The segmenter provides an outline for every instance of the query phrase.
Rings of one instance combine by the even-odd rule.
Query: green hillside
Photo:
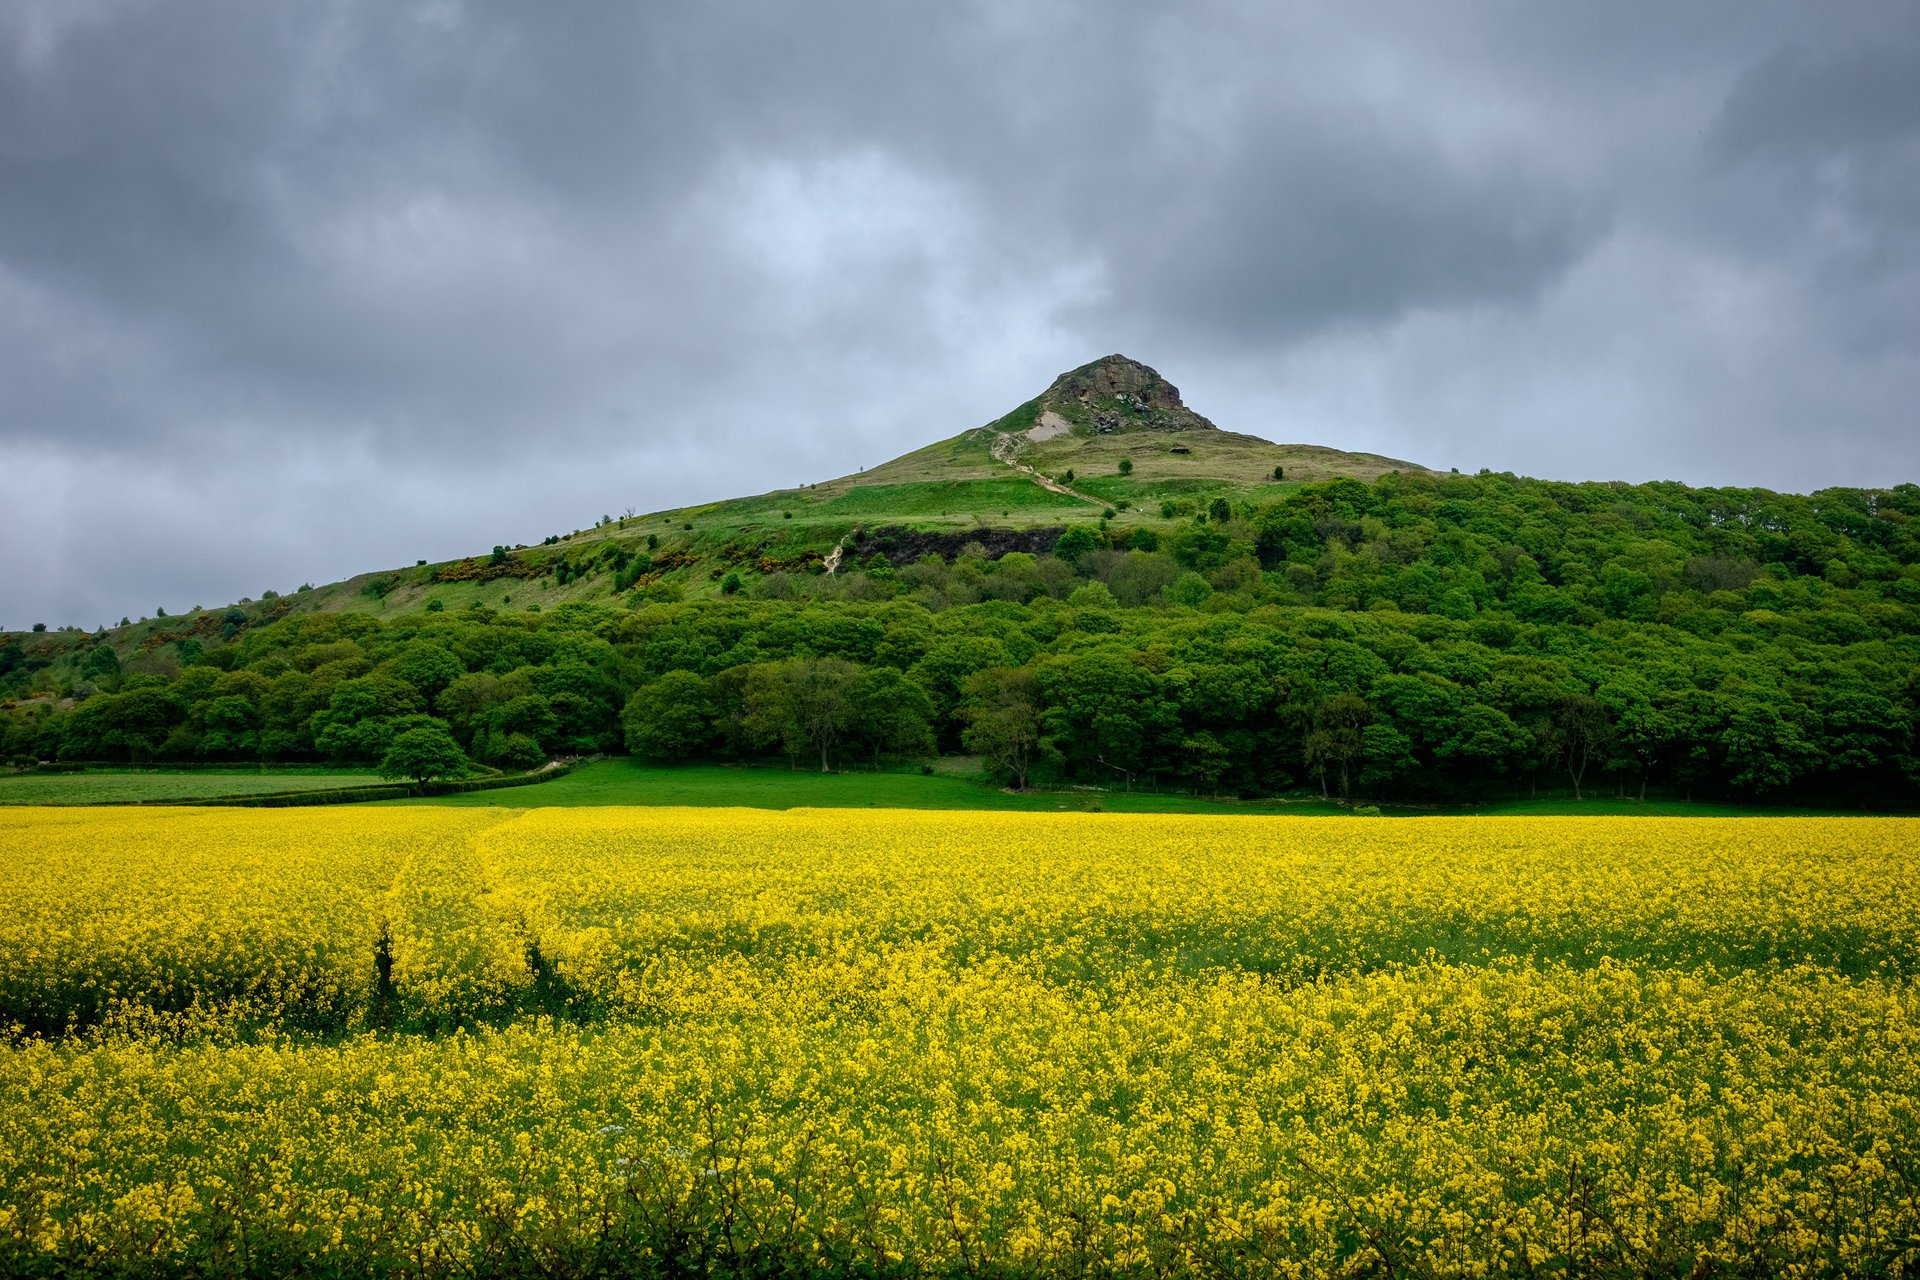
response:
[[[528,546],[483,550],[470,558],[377,570],[281,597],[195,613],[185,625],[203,644],[221,637],[229,623],[327,610],[393,616],[425,609],[549,609],[569,603],[639,603],[720,595],[732,573],[743,588],[774,574],[826,573],[837,547],[857,553],[879,529],[954,535],[974,530],[1023,530],[1028,548],[1041,547],[1068,523],[1093,520],[1123,527],[1191,513],[1216,497],[1268,501],[1301,485],[1344,476],[1368,481],[1392,471],[1425,471],[1412,463],[1307,444],[1282,444],[1220,429],[1181,403],[1177,390],[1151,369],[1116,354],[1061,375],[1047,390],[993,423],[960,432],[866,471],[805,487],[609,520]],[[182,619],[111,629],[116,645],[182,631]],[[914,557],[913,540],[897,540],[901,563]]]
[[[628,751],[647,760],[874,767],[962,753],[990,758],[995,779],[1017,785],[1255,797],[1340,796],[1380,803],[1454,804],[1615,797],[1900,810],[1920,803],[1920,488],[1830,489],[1809,494],[1444,474],[1363,455],[1327,455],[1218,430],[1145,367],[1111,358],[1073,371],[1005,417],[860,474],[796,490],[623,520],[525,546],[107,630],[0,636],[0,761],[376,766],[415,731],[484,768],[522,770],[563,755]]]

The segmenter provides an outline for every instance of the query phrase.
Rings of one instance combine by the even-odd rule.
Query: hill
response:
[[[505,546],[453,561],[377,570],[273,599],[196,612],[193,624],[203,643],[222,634],[232,620],[338,610],[387,616],[433,607],[552,608],[569,603],[617,603],[631,597],[674,599],[719,595],[730,573],[746,586],[776,574],[819,573],[878,554],[901,566],[931,551],[950,554],[974,540],[993,550],[1045,551],[1070,523],[1104,520],[1121,528],[1193,512],[1212,499],[1267,500],[1306,484],[1344,476],[1367,481],[1392,471],[1425,471],[1413,463],[1308,444],[1284,444],[1221,429],[1183,404],[1177,389],[1149,367],[1117,354],[1063,373],[1045,391],[994,422],[967,430],[861,472],[795,489],[595,522],[592,527],[550,537],[537,546]],[[112,627],[116,646],[135,633]],[[140,634],[177,631],[179,621]]]
[[[815,487],[637,518],[523,547],[110,630],[0,637],[0,760],[376,764],[399,733],[437,726],[482,765],[521,768],[558,754],[627,750],[649,759],[879,764],[961,752],[982,757],[1000,780],[1214,795],[1338,794],[1391,803],[1454,803],[1582,791],[1883,809],[1920,806],[1920,486],[1808,493],[1448,475],[1349,454],[1333,461],[1353,473],[1305,480],[1266,442],[1217,429],[1151,369],[1113,358],[1072,371],[1011,414],[876,469]]]
[[[1161,501],[1256,493],[1271,496],[1276,483],[1298,484],[1348,476],[1367,481],[1390,471],[1422,471],[1417,464],[1314,445],[1278,444],[1255,436],[1226,431],[1183,404],[1177,389],[1151,368],[1117,354],[1061,374],[1046,391],[993,422],[938,442],[863,473],[817,487],[831,501],[857,489],[986,484],[997,488],[977,491],[984,500],[1014,474],[1048,494],[1077,500],[1089,508],[1123,511],[1156,507]],[[1021,503],[1025,513],[1054,515],[1073,506],[1028,493]],[[991,499],[970,505],[972,511],[992,512]]]

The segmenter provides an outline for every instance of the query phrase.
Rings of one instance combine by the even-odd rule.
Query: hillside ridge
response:
[[[1267,502],[1301,485],[1345,477],[1368,481],[1391,472],[1427,472],[1416,463],[1311,444],[1287,444],[1223,429],[1185,403],[1178,388],[1153,367],[1117,352],[1062,372],[1040,393],[1001,417],[849,475],[750,496],[595,521],[590,527],[549,535],[533,545],[508,537],[489,552],[358,574],[337,582],[248,598],[169,620],[168,635],[185,625],[204,642],[217,643],[236,626],[292,612],[342,611],[385,615],[437,608],[550,608],[576,602],[616,603],[647,595],[713,596],[771,575],[836,571],[864,532],[886,529],[896,545],[911,545],[917,533],[944,547],[959,533],[996,530],[1020,545],[1045,544],[1075,521],[1120,527],[1192,513],[1216,499]]]

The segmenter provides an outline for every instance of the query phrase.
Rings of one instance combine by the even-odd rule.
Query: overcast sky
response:
[[[0,626],[98,624],[540,538],[631,507],[644,511],[835,476],[994,418],[1073,365],[1118,350],[1155,366],[1217,424],[1258,435],[1543,476],[1811,488],[1920,479],[1920,3],[1631,3],[1059,3],[603,2],[507,3],[9,0],[0,9]]]

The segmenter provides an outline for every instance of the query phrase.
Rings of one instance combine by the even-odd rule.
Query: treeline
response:
[[[0,645],[0,750],[13,760],[379,760],[397,733],[439,721],[475,761],[511,768],[563,753],[628,749],[661,759],[785,757],[821,768],[964,749],[984,756],[1011,782],[1062,781],[1262,794],[1302,787],[1389,799],[1507,794],[1539,787],[1679,792],[1904,807],[1920,799],[1920,489],[1772,493],[1403,475],[1306,487],[1271,504],[1173,504],[1160,522],[1070,527],[1048,553],[989,556],[979,547],[898,565],[876,552],[835,575],[761,573],[728,599],[527,613],[422,613],[384,624],[359,615],[315,614],[241,626],[228,639],[126,654],[108,644],[25,636]]]

